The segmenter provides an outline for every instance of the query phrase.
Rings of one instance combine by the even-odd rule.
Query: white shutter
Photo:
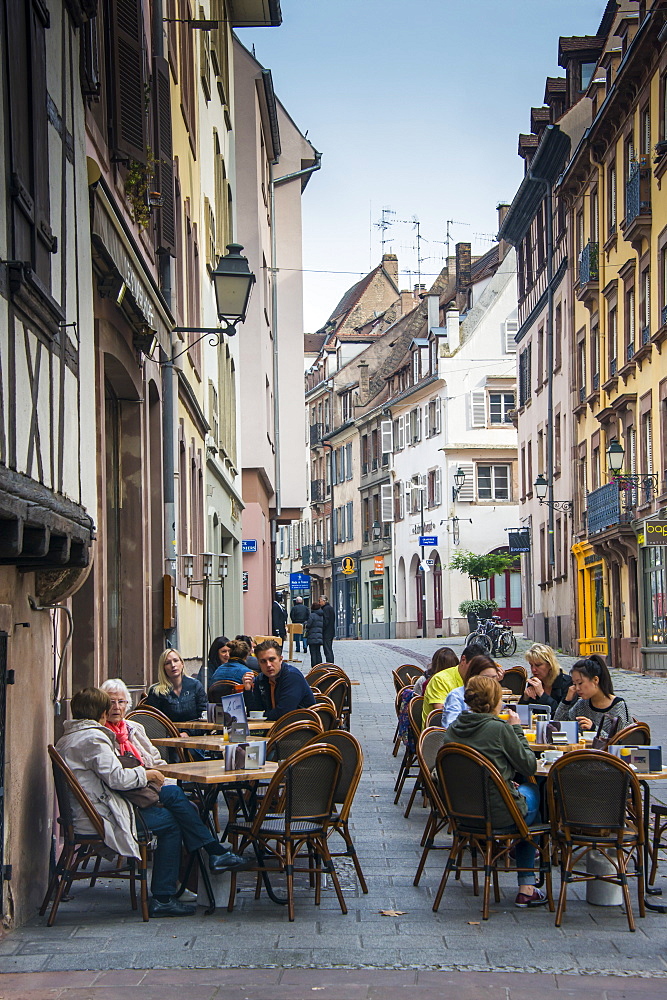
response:
[[[415,413],[416,411],[416,435],[415,439],[417,442],[421,441],[422,433],[422,418],[421,407],[417,407]]]
[[[505,353],[517,353],[517,345],[515,340],[516,334],[518,331],[518,323],[515,321],[507,321],[504,325],[504,331]]]
[[[403,450],[405,445],[405,416],[401,415],[398,419],[398,450]]]
[[[434,434],[439,434],[441,431],[441,401],[439,397],[434,400],[435,428],[433,431]]]
[[[459,462],[450,464],[450,476],[452,489],[456,487],[454,477],[459,467],[465,474],[465,480],[458,494],[457,499],[460,502],[473,502],[475,498],[474,487],[474,466],[472,462]]]
[[[393,451],[393,426],[391,420],[383,420],[381,423],[381,448],[382,454],[391,454]]]
[[[424,407],[424,437],[427,438],[430,436],[430,431],[429,408],[428,402]]]
[[[405,485],[405,500],[404,509],[405,513],[412,513],[412,490],[410,482],[406,480]]]
[[[434,506],[438,506],[442,503],[441,474],[441,468],[435,468],[434,485]]]
[[[486,390],[475,390],[470,392],[471,427],[486,427]]]
[[[404,484],[400,481],[397,486],[398,500],[398,518],[402,520],[405,514],[405,499]]]
[[[391,484],[381,484],[381,500],[380,505],[381,521],[384,523],[393,522],[393,488]]]

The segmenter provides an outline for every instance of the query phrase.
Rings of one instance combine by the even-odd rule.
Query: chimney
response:
[[[406,289],[400,291],[401,305],[401,315],[405,316],[415,308],[415,300],[411,291]]]
[[[510,208],[510,204],[501,202],[497,206],[499,232],[502,227],[503,223]],[[510,248],[509,244],[505,240],[501,239],[499,241],[499,262],[502,262],[506,256]]]
[[[367,361],[363,361],[358,364],[359,372],[359,383],[361,399],[366,400],[369,394],[369,365]]]
[[[432,293],[425,296],[427,304],[427,326],[428,330],[439,327],[439,293]]]
[[[457,243],[455,248],[456,256],[456,291],[460,292],[468,289],[471,283],[471,243]]]
[[[425,284],[415,284],[413,292],[414,299],[417,300],[421,298],[425,293],[426,288]]]
[[[383,254],[382,259],[382,266],[397,287],[398,287],[398,257],[394,254]]]
[[[460,317],[459,310],[452,304],[447,311],[445,317],[447,333],[447,341],[450,351],[453,352],[458,348],[460,339],[459,331],[460,325]]]

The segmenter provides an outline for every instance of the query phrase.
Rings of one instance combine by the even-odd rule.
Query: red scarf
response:
[[[119,746],[119,750],[120,754],[129,753],[133,755],[143,764],[143,760],[140,753],[129,739],[129,732],[126,721],[124,719],[115,724],[107,721],[106,726],[115,736]]]

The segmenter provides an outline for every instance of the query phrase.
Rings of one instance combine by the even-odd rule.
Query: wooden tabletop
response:
[[[157,738],[150,741],[157,746],[164,747],[187,748],[205,750],[220,751],[224,750],[224,746],[233,745],[226,741],[222,735],[209,735],[207,736],[196,736]],[[254,742],[267,739],[265,737],[253,737]]]
[[[636,771],[634,772],[639,780],[650,781],[667,779],[667,766],[666,764],[660,772],[642,772]],[[538,766],[536,772],[535,771],[536,776],[544,776],[548,775],[551,766],[538,762]]]
[[[202,761],[193,763],[157,765],[157,767],[166,777],[206,785],[232,783],[242,781],[256,781],[270,777],[274,774],[279,765],[273,762],[268,762],[263,766],[257,769],[225,771],[222,761]]]
[[[209,732],[215,732],[220,731],[223,727],[221,723],[208,722],[207,720],[187,720],[189,721],[173,723],[180,729],[187,730],[193,729]],[[251,733],[255,732],[266,731],[272,728],[275,722],[267,720],[248,720],[248,726]]]

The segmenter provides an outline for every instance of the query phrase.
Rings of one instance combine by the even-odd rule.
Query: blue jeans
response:
[[[301,641],[303,644],[303,648],[304,654],[307,650],[307,639],[305,634],[298,633],[294,635],[296,652],[301,652]]]
[[[181,855],[181,841],[185,844],[186,850],[192,852],[208,843],[212,843],[215,839],[210,831],[201,820],[198,813],[179,786],[162,786],[160,793],[160,805],[152,806],[139,810],[148,829],[157,836],[157,846],[154,855],[151,883],[151,891],[153,895],[173,896],[177,889]]]
[[[535,885],[535,874],[534,870],[536,849],[530,842],[522,841],[517,842],[515,850],[518,885]],[[529,826],[535,821],[539,813],[540,798],[538,786],[526,783],[519,786],[518,791],[526,801],[528,807],[524,822]]]

